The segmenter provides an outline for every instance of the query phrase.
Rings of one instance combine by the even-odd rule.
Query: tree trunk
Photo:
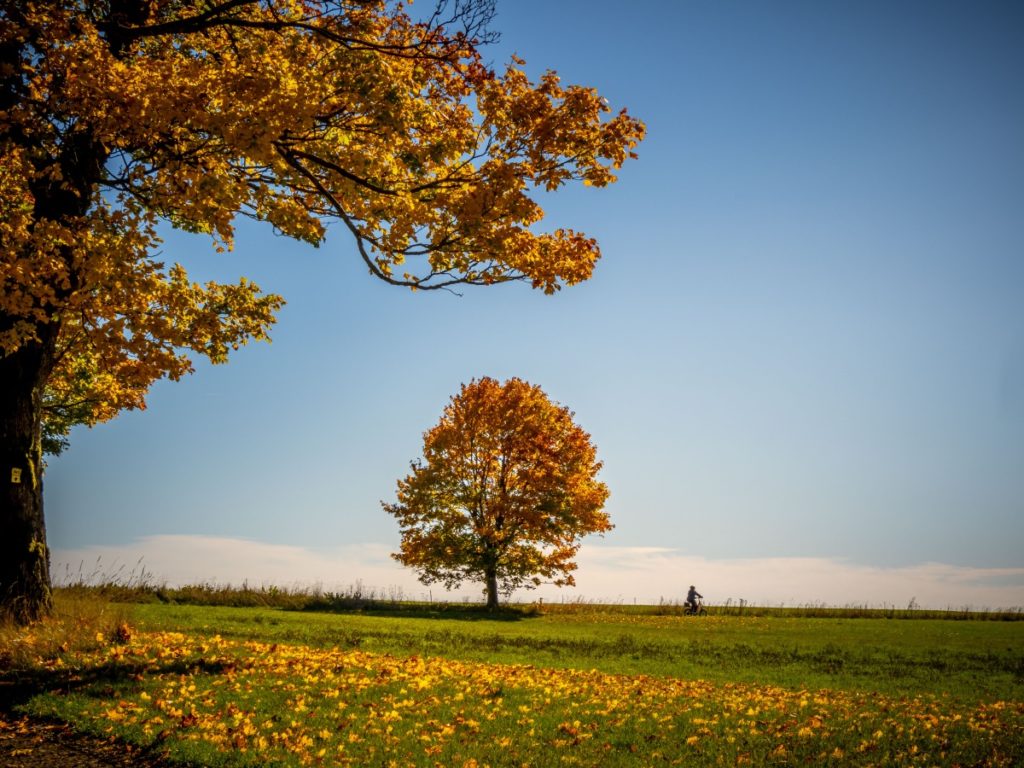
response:
[[[44,616],[51,608],[49,561],[43,512],[41,430],[43,392],[54,365],[60,313],[65,301],[83,286],[73,267],[77,260],[70,245],[61,249],[70,275],[50,285],[52,296],[45,289],[35,298],[50,322],[32,316],[0,316],[0,332],[11,330],[18,321],[34,323],[36,338],[6,355],[0,352],[0,616],[24,624]],[[90,225],[84,218],[92,205],[110,150],[81,121],[54,119],[54,127],[60,138],[52,145],[37,146],[36,125],[26,131],[16,122],[0,121],[0,145],[22,147],[35,166],[30,182],[34,226],[48,220],[86,231]],[[22,79],[30,61],[44,50],[35,36],[42,33],[27,24],[18,4],[4,3],[4,20],[14,19],[13,31],[0,47],[0,115],[20,106],[28,96]],[[106,25],[113,51],[120,56],[126,51],[124,35],[117,32],[122,25],[144,22],[153,5],[143,0],[116,0],[110,4]],[[48,107],[32,108],[26,113],[46,120]],[[0,239],[0,250],[12,247]],[[25,255],[30,261],[38,255],[31,251]]]
[[[486,591],[486,606],[489,611],[493,611],[497,610],[499,606],[498,597],[498,586],[496,569],[492,568],[488,568],[485,573]]]
[[[43,388],[52,360],[56,330],[53,326],[39,328],[40,340],[24,345],[12,354],[0,358],[0,479],[0,604],[0,618],[26,624],[46,615],[52,607],[49,568],[49,554],[46,542],[42,489],[41,406]]]
[[[68,284],[53,285],[55,298],[39,302],[52,319],[48,322],[34,321],[35,339],[22,344],[12,353],[0,357],[0,529],[0,617],[25,625],[47,614],[52,607],[48,552],[43,511],[41,430],[43,394],[54,365],[61,304],[80,287],[80,276],[71,271]],[[85,131],[65,135],[60,156],[47,166],[61,171],[55,177],[41,173],[31,187],[35,221],[71,222],[79,227],[91,203],[93,190],[109,153],[92,135]],[[20,318],[0,316],[0,331],[10,330]],[[75,262],[69,247],[63,256],[69,266]]]

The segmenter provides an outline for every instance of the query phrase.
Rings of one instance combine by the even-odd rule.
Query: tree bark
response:
[[[52,606],[42,490],[41,399],[48,371],[51,366],[57,331],[53,326],[41,326],[39,330],[40,340],[24,345],[10,355],[0,357],[0,451],[0,568],[0,617],[24,625],[48,614]]]
[[[498,590],[497,573],[495,568],[488,568],[485,573],[486,593],[486,606],[488,610],[493,611],[497,610],[499,606],[498,597]]]

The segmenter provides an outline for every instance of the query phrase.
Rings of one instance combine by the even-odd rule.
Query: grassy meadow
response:
[[[112,604],[100,592],[77,589],[58,596],[58,618],[48,625],[0,634],[0,658],[18,689],[17,712],[71,723],[80,730],[144,745],[183,764],[205,766],[400,766],[893,765],[1012,766],[1024,764],[1024,623],[1017,614],[884,617],[840,611],[800,617],[781,611],[718,612],[706,617],[681,617],[674,606],[521,605],[492,616],[473,606],[298,601],[290,594],[265,595],[264,606],[238,592],[243,607],[162,601]],[[59,625],[71,636],[61,643]]]

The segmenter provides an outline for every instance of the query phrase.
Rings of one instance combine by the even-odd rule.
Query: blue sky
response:
[[[707,596],[801,602],[906,601],[912,596],[993,605],[1024,605],[1024,89],[1024,11],[1015,3],[636,2],[500,0],[496,26],[503,40],[488,52],[498,66],[517,52],[535,76],[550,66],[568,82],[588,84],[648,123],[648,137],[616,186],[545,195],[546,227],[571,226],[599,239],[604,255],[592,280],[550,298],[519,285],[466,291],[463,295],[409,293],[372,280],[340,227],[319,250],[274,236],[267,228],[242,226],[234,254],[217,256],[203,239],[169,232],[163,256],[186,265],[197,279],[250,277],[288,300],[270,345],[250,345],[224,367],[199,366],[195,377],[154,388],[148,409],[72,435],[72,449],[49,464],[46,480],[48,531],[56,562],[72,565],[94,556],[146,564],[168,579],[371,581],[416,584],[385,556],[397,547],[397,527],[380,509],[459,384],[482,375],[526,378],[572,409],[600,448],[615,531],[584,544],[576,593],[584,597],[670,598],[696,582]],[[291,566],[275,572],[273,551]]]

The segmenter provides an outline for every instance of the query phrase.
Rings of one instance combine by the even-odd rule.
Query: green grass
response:
[[[333,765],[721,765],[1019,765],[1024,759],[1024,622],[885,618],[800,618],[783,614],[683,618],[667,607],[550,606],[518,608],[492,616],[474,607],[416,605],[394,602],[362,602],[363,610],[321,611],[147,603],[126,606],[133,626],[131,638],[67,649],[17,673],[25,682],[22,711],[70,722],[78,729],[125,739],[187,764],[219,767]]]
[[[270,610],[150,605],[135,607],[139,626],[325,647],[335,646],[402,655],[436,655],[456,659],[598,670],[611,673],[644,674],[813,688],[837,688],[900,695],[927,693],[976,698],[1024,699],[1024,622],[893,621],[881,619],[821,619],[651,616],[595,613],[524,615],[512,612],[494,620],[477,611],[441,611],[411,618],[401,613],[370,615],[364,613],[332,614]]]

